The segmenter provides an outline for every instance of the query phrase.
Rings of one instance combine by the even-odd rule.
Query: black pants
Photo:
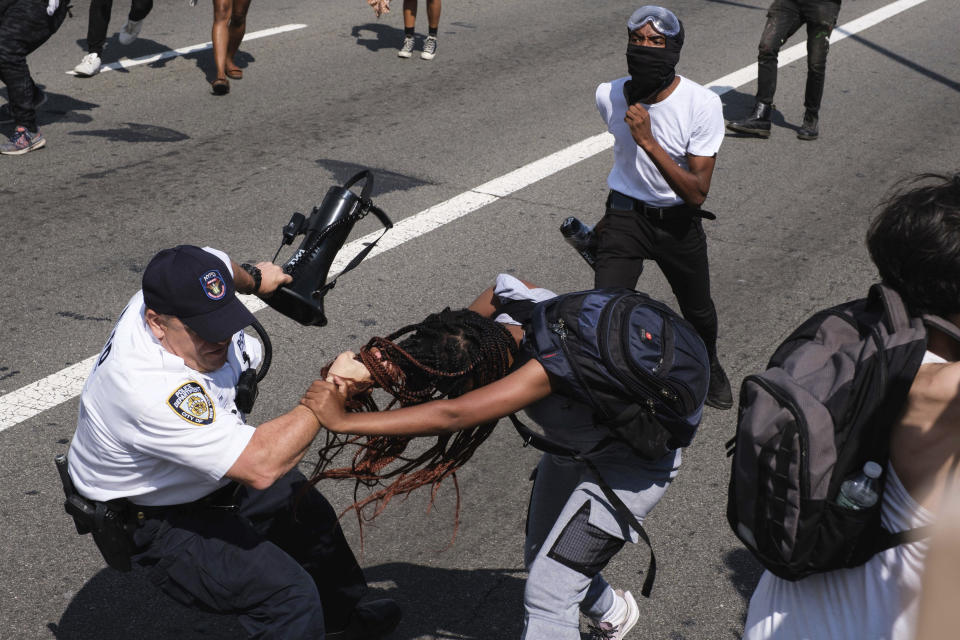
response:
[[[147,568],[155,584],[180,603],[218,612],[238,614],[241,623],[250,636],[265,640],[323,639],[325,631],[343,628],[366,589],[365,578],[343,534],[332,506],[313,487],[300,494],[306,478],[294,469],[263,492],[241,487],[238,497],[239,510],[231,511],[210,507],[173,509],[150,514],[133,536],[139,552],[133,556],[134,565]]]
[[[105,44],[112,8],[113,0],[91,0],[89,11],[89,16],[87,36],[87,50],[91,53],[101,54]],[[130,21],[141,21],[151,12],[153,5],[153,0],[133,0],[128,17]]]
[[[767,19],[759,44],[757,101],[771,104],[776,90],[778,54],[784,42],[803,25],[807,25],[807,76],[805,92],[805,109],[815,114],[819,112],[824,88],[826,63],[829,46],[829,38],[836,23],[841,3],[828,0],[774,0],[768,10]]]
[[[595,284],[596,288],[623,287],[634,289],[642,272],[644,259],[652,259],[657,263],[669,283],[678,302],[682,316],[692,324],[704,341],[711,359],[715,357],[718,331],[718,320],[715,306],[711,298],[706,238],[700,217],[668,213],[665,221],[655,220],[635,211],[625,211],[612,208],[608,204],[605,216],[597,226],[598,240]]]
[[[37,131],[36,111],[34,107],[39,97],[39,92],[29,72],[26,57],[47,41],[59,28],[66,14],[68,0],[63,0],[53,17],[46,14],[47,0],[15,0],[7,3],[0,3],[0,80],[7,86],[10,109],[16,126],[22,126],[33,132]]]

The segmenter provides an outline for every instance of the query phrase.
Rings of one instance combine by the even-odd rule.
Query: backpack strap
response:
[[[564,447],[553,442],[533,431],[519,420],[514,413],[508,416],[524,442],[524,446],[532,445],[537,449],[553,455],[568,457],[585,464],[597,478],[597,483],[607,500],[614,508],[618,515],[634,529],[650,550],[650,559],[641,592],[644,597],[650,597],[656,573],[656,559],[649,536],[641,524],[604,479],[593,462],[576,450]]]
[[[910,315],[900,295],[893,289],[881,283],[871,285],[868,300],[881,302],[885,310],[888,327],[892,332],[898,329],[908,327],[910,323]],[[960,329],[953,323],[939,316],[924,313],[921,317],[924,325],[929,328],[934,328],[960,343]]]
[[[930,328],[934,328],[956,341],[960,342],[960,329],[953,323],[938,316],[929,314],[924,314],[922,318],[924,325]]]
[[[876,553],[882,552],[893,547],[922,540],[930,536],[933,530],[933,526],[923,526],[895,533],[891,533],[884,528],[878,537]]]
[[[910,327],[910,316],[900,295],[893,288],[881,283],[876,283],[869,288],[868,301],[882,304],[885,312],[884,320],[890,333]]]
[[[894,533],[890,533],[884,528],[877,543],[877,553],[881,552],[898,545],[915,542],[928,537],[933,533],[934,526],[928,525]],[[955,476],[960,460],[960,456],[955,456],[948,472],[948,476],[944,491],[945,496],[951,492],[955,484]],[[936,316],[924,316],[924,322],[929,317],[942,322],[947,322]],[[952,323],[947,323],[954,327],[953,333],[960,334]],[[959,339],[955,334],[950,336]]]

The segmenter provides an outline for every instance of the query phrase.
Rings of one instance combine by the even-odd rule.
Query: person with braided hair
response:
[[[431,315],[421,324],[406,327],[386,338],[373,338],[359,353],[345,352],[323,371],[324,380],[315,381],[302,400],[329,432],[314,481],[324,478],[354,478],[359,484],[386,485],[354,505],[359,509],[375,503],[374,517],[391,497],[427,484],[435,485],[456,472],[490,433],[498,419],[524,409],[552,442],[585,452],[616,495],[639,522],[657,504],[680,466],[679,448],[654,461],[641,458],[625,442],[608,438],[595,424],[590,406],[554,392],[545,368],[522,347],[523,323],[528,320],[534,303],[554,297],[554,293],[501,273],[494,286],[483,292],[467,309]],[[585,462],[545,452],[539,463],[531,496],[524,556],[529,573],[524,596],[524,640],[579,640],[579,613],[592,620],[594,638],[620,640],[638,622],[639,609],[630,591],[614,590],[599,573],[627,541],[637,542],[637,534],[604,496],[596,477]],[[404,449],[414,436],[438,436],[437,444],[413,459],[403,457]],[[359,447],[351,467],[327,470],[328,461],[348,445]],[[394,396],[386,411],[377,411],[369,393],[376,386]],[[385,469],[394,460],[399,461],[399,469]]]

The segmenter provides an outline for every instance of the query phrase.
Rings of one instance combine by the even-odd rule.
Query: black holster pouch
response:
[[[134,551],[132,531],[137,528],[126,500],[103,502],[89,500],[77,492],[67,471],[68,465],[66,456],[61,454],[54,457],[66,499],[64,505],[66,511],[73,519],[78,534],[91,533],[95,543],[108,566],[123,572],[131,571],[131,557]]]

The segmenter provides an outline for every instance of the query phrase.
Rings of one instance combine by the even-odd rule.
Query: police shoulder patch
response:
[[[203,387],[195,381],[189,381],[178,387],[167,400],[168,406],[181,418],[193,424],[200,425],[209,425],[215,420],[215,406]]]

